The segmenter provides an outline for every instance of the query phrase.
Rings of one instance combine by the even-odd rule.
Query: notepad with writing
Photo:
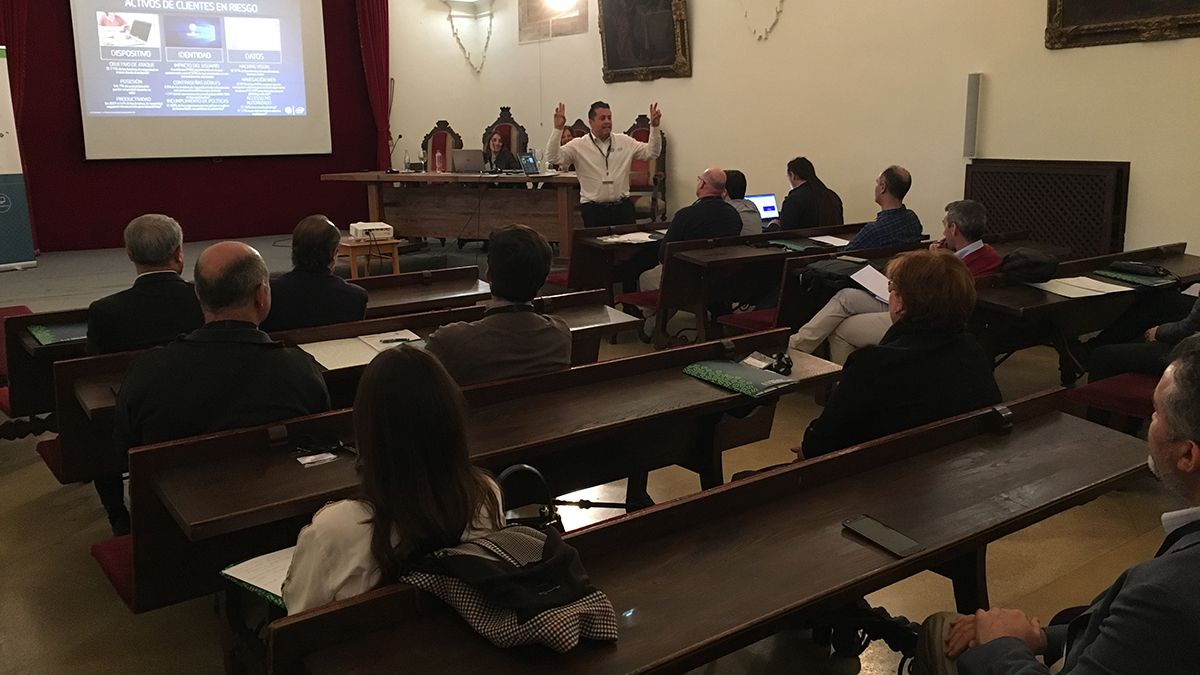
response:
[[[877,299],[885,304],[889,302],[890,293],[889,288],[889,283],[887,277],[870,265],[866,265],[860,270],[851,275],[851,279],[860,285]]]
[[[384,333],[310,343],[298,345],[301,349],[313,356],[322,367],[328,370],[334,370],[366,365],[379,353],[393,347],[403,344],[421,345],[420,337],[408,329]]]
[[[291,563],[295,549],[295,546],[267,554],[231,566],[220,572],[221,576],[250,591],[281,608],[285,605],[282,598],[282,587]]]
[[[1107,283],[1085,277],[1080,276],[1055,279],[1042,283],[1027,283],[1033,287],[1038,288],[1044,291],[1065,297],[1072,298],[1090,297],[1112,293],[1133,291],[1132,288]]]

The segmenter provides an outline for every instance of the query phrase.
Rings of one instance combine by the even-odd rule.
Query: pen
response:
[[[415,341],[419,339],[413,338],[386,338],[380,340],[380,344],[388,344],[408,342]]]

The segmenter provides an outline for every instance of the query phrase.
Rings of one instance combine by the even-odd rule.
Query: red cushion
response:
[[[19,306],[12,306],[0,307],[0,384],[6,384],[8,371],[6,353],[5,322],[5,317],[14,316],[27,315],[32,313],[28,307],[21,305]],[[8,411],[6,397],[4,410]]]
[[[98,562],[102,570],[120,597],[132,611],[135,605],[134,600],[132,535],[125,535],[95,543],[91,549],[91,554]]]
[[[568,272],[564,271],[565,272],[559,272],[548,275],[545,283],[565,288],[568,288]]]
[[[758,310],[728,314],[718,317],[717,321],[721,324],[741,329],[748,332],[755,332],[767,330],[774,327],[777,315],[777,309],[764,309]]]
[[[1067,399],[1094,408],[1139,419],[1149,419],[1153,412],[1153,394],[1158,382],[1158,377],[1142,374],[1128,373],[1097,381],[1068,391],[1064,394]]]
[[[621,304],[630,305],[642,308],[656,308],[658,305],[660,293],[657,289],[652,291],[647,291],[627,293],[620,295],[615,298],[615,302]]]
[[[0,411],[3,411],[5,415],[11,416],[11,409],[8,386],[0,387]]]

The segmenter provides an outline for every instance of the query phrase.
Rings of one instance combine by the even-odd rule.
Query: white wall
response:
[[[613,105],[617,128],[623,129],[654,100],[662,105],[669,142],[670,202],[674,209],[690,202],[696,174],[709,164],[744,170],[752,191],[785,191],[785,161],[800,153],[812,159],[824,181],[843,196],[847,221],[869,219],[876,211],[870,195],[874,178],[887,164],[900,163],[912,171],[915,185],[907,200],[933,234],[938,232],[944,203],[962,196],[963,178],[962,140],[967,72],[984,72],[979,151],[981,157],[1132,161],[1127,247],[1193,239],[1196,231],[1191,206],[1200,148],[1200,39],[1051,51],[1044,46],[1045,0],[924,0],[920,2],[786,0],[779,24],[768,41],[756,41],[743,21],[741,0],[690,0],[689,5],[694,78],[604,85],[595,0],[590,0],[590,33],[529,45],[517,45],[516,0],[495,0],[494,30],[483,73],[477,75],[457,49],[441,0],[392,0],[393,75],[398,83],[392,130],[406,134],[396,158],[407,148],[415,158],[421,138],[438,119],[448,119],[470,147],[478,147],[481,131],[506,104],[540,147],[548,136],[554,104],[565,101],[569,120],[585,116],[588,103],[600,97]],[[476,59],[488,24],[486,19],[460,21],[460,31]]]

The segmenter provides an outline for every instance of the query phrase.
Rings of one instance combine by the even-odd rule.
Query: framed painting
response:
[[[1049,50],[1098,45],[1200,37],[1200,0],[1048,0],[1048,19],[1044,43]]]
[[[603,76],[605,82],[643,81],[666,77],[690,77],[692,73],[689,44],[686,0],[599,0],[599,20],[604,63]]]

